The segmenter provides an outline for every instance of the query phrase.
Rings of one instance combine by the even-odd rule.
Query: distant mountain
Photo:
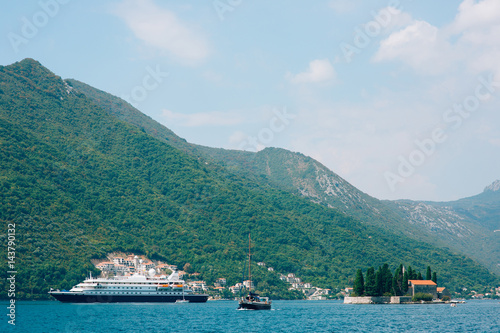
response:
[[[409,200],[387,201],[374,198],[362,192],[317,161],[302,154],[276,148],[267,148],[256,153],[206,147],[190,144],[179,138],[172,132],[118,98],[103,92],[96,98],[96,88],[69,79],[69,83],[105,107],[115,104],[120,106],[118,112],[108,108],[111,113],[142,128],[148,133],[196,156],[202,156],[238,174],[257,181],[266,181],[272,186],[306,198],[315,203],[335,209],[357,219],[362,222],[441,247],[448,248],[461,252],[479,261],[490,269],[500,274],[500,254],[498,237],[500,233],[493,233],[493,229],[500,229],[498,215],[498,201],[494,195],[483,194],[470,198],[448,203],[417,202]],[[485,193],[498,190],[500,182],[497,181],[485,189]],[[144,121],[130,121],[131,115],[139,115],[132,118],[142,117]]]
[[[500,228],[500,182],[496,182],[486,188],[484,192],[476,196],[452,202],[419,202],[407,200],[389,201],[381,201],[363,193],[320,163],[309,157],[281,149],[267,148],[257,153],[251,162],[251,166],[245,169],[265,176],[277,186],[299,194],[318,204],[334,208],[363,222],[422,241],[461,252],[476,259],[495,272],[500,273],[500,233],[493,233]],[[231,154],[227,154],[226,158],[231,158]]]
[[[264,179],[269,182],[275,187],[308,197],[311,201],[332,207],[344,212],[366,218],[373,218],[372,214],[385,221],[391,220],[388,216],[392,215],[392,219],[397,219],[393,212],[380,205],[378,200],[363,193],[321,164],[313,159],[302,154],[276,148],[267,148],[256,153],[207,147],[192,144],[181,138],[164,126],[145,115],[123,100],[73,79],[66,81],[78,91],[84,94],[105,110],[118,118],[134,125],[149,134],[183,151],[197,156],[201,156],[221,165],[233,172],[252,178]]]
[[[500,229],[500,181],[498,180],[486,187],[482,193],[472,197],[466,198],[453,202],[449,203],[456,212],[466,217],[473,223],[479,226],[486,228],[491,231],[498,230]]]
[[[355,209],[377,212],[368,205],[372,199],[365,195],[356,196],[347,183],[325,179],[320,165],[300,155],[290,165],[300,164],[295,172],[320,180],[317,184],[288,179],[275,163],[290,152],[272,149],[256,154],[193,146],[117,99],[96,90],[91,93],[69,80],[63,80],[30,58],[8,66],[0,66],[0,221],[5,226],[14,223],[16,228],[16,256],[15,260],[17,296],[45,295],[49,288],[69,288],[94,269],[89,261],[114,251],[133,252],[181,266],[188,262],[209,283],[222,276],[231,284],[240,281],[246,252],[246,240],[250,231],[257,246],[253,251],[255,260],[265,262],[279,271],[293,273],[319,287],[339,288],[345,286],[354,275],[356,269],[390,263],[393,270],[400,262],[422,271],[430,264],[446,286],[455,287],[496,284],[498,278],[469,258],[367,223],[359,217],[349,217],[338,208],[334,209],[309,201],[324,191],[341,198],[346,208],[364,199],[368,204]],[[256,281],[259,290],[275,297],[290,297],[287,287],[274,273],[265,271]],[[6,289],[7,260],[0,264],[0,288]],[[7,247],[1,247],[0,256],[7,257]],[[6,233],[0,235],[0,241],[7,244]],[[294,191],[289,189],[297,184],[301,187]],[[312,165],[300,165],[303,159]]]
[[[255,154],[250,152],[232,150],[228,150],[197,145],[189,143],[185,139],[178,136],[172,131],[141,112],[125,101],[117,97],[74,79],[67,79],[66,82],[77,91],[83,94],[109,113],[119,119],[138,127],[142,131],[184,152],[197,157],[202,156],[227,167],[236,166],[232,171],[237,171],[240,165],[245,165],[250,166]],[[231,158],[225,158],[229,154]]]
[[[452,202],[419,202],[407,200],[389,201],[376,199],[362,192],[318,162],[299,153],[295,153],[281,149],[269,148],[257,153],[252,162],[252,167],[246,169],[267,176],[271,183],[307,198],[313,202],[333,208],[356,218],[364,223],[383,228],[392,232],[430,243],[434,245],[459,251],[478,260],[491,270],[500,273],[500,233],[493,233],[500,228],[500,199],[499,182],[492,183],[482,194]]]
[[[188,152],[193,151],[195,146],[189,143],[184,139],[177,136],[174,132],[150,118],[136,109],[131,105],[125,101],[74,79],[69,79],[64,81],[77,91],[83,94],[90,99],[97,105],[112,115],[119,119],[136,126],[140,129],[148,134],[165,141],[179,149]]]
[[[493,231],[500,229],[500,192],[495,190],[500,182],[496,181],[486,188],[484,192],[475,196],[451,202],[419,202],[406,200],[402,201],[388,202],[387,204],[400,212],[401,216],[410,224],[429,234],[434,235],[444,242],[451,248],[459,250],[481,262],[487,267],[496,272],[500,273],[500,234]]]
[[[500,180],[495,180],[491,185],[487,186],[484,190],[484,192],[496,192],[500,191]]]
[[[438,231],[465,238],[472,235],[480,230],[485,233],[489,233],[500,228],[500,191],[496,190],[490,190],[499,183],[497,181],[485,189],[484,192],[475,196],[450,202],[430,202],[400,201],[393,202],[403,210],[407,212],[407,218],[411,223],[418,224],[427,224],[429,228]]]

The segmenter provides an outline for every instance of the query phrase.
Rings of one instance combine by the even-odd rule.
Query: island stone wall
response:
[[[407,303],[411,302],[411,296],[382,296],[378,297],[372,296],[366,296],[362,297],[344,297],[344,304],[396,304]]]

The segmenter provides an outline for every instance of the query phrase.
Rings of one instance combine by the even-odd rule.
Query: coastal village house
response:
[[[96,266],[97,268],[103,271],[114,271],[115,269],[115,264],[112,262],[105,261],[100,263]]]
[[[243,284],[245,288],[250,289],[255,289],[255,285],[253,281],[247,280],[245,280],[244,282],[243,280]]]
[[[208,288],[205,281],[193,281],[188,283],[193,291],[196,292],[203,292],[207,290],[208,290]]]
[[[113,273],[122,276],[130,275],[135,273],[148,272],[150,275],[153,269],[158,276],[177,270],[177,266],[160,262],[156,263],[144,256],[139,257],[139,256],[133,254],[126,256],[124,256],[109,254],[106,261],[98,262],[94,262],[95,266],[105,274]],[[180,277],[184,274],[183,270],[178,272]]]
[[[157,264],[156,269],[157,273],[159,274],[164,271],[166,270],[170,270],[168,264],[163,263],[158,265]]]
[[[235,294],[239,293],[243,288],[243,284],[241,283],[237,283],[236,285],[232,286],[229,288],[232,293]]]
[[[218,278],[214,284],[217,287],[223,287],[225,286],[227,282],[226,278]]]
[[[310,289],[309,290],[309,294],[306,294],[308,300],[326,300],[328,295],[329,295],[331,290],[329,289],[316,288],[312,288]]]
[[[445,287],[438,287],[437,290],[437,297],[440,299],[444,298],[443,297],[447,296],[451,298],[451,294],[449,290]]]
[[[431,280],[408,280],[409,288],[409,293],[410,291],[412,296],[415,296],[416,293],[423,293],[432,294],[434,299],[438,299],[437,290],[437,284]]]
[[[280,274],[280,278],[281,280],[291,284],[296,283],[301,283],[301,279],[297,277],[292,273],[290,273],[287,275]]]

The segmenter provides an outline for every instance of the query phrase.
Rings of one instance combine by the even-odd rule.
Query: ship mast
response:
[[[250,232],[249,235],[249,291],[251,292],[252,281],[251,274],[251,243]]]

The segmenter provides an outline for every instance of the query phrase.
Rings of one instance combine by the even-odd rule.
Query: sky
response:
[[[0,65],[8,65],[26,58],[33,58],[62,78],[73,78],[122,98],[190,142],[213,147],[257,151],[267,147],[279,147],[311,156],[364,192],[379,199],[401,199],[449,201],[477,194],[500,176],[500,0],[452,0],[438,2],[427,0],[319,0],[315,1],[213,0],[202,1],[144,0],[38,0],[34,1],[3,1],[0,16]]]

